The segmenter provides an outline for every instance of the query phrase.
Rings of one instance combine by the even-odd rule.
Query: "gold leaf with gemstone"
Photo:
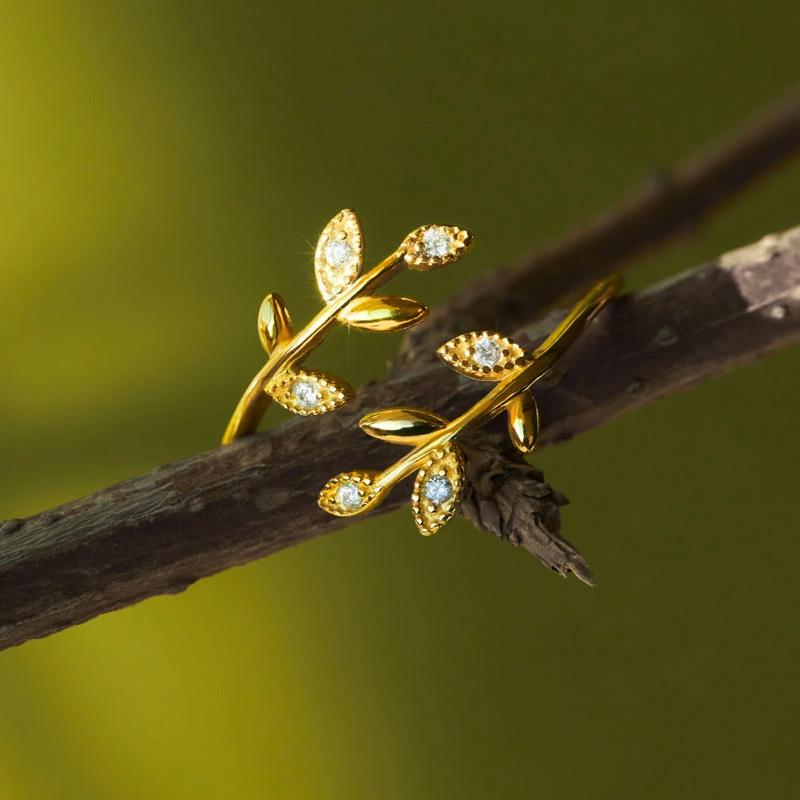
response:
[[[453,262],[462,256],[471,242],[471,234],[467,231],[454,226],[436,225],[427,225],[416,229],[407,235],[401,247],[404,253],[404,258],[410,269],[425,270],[436,268]]]
[[[433,535],[450,520],[461,502],[464,486],[464,461],[460,450],[454,443],[449,443],[433,451],[417,474],[412,495],[412,510],[415,522],[420,532],[426,536]]]
[[[340,294],[352,284],[359,275],[363,262],[363,238],[360,223],[355,213],[349,209],[345,209],[340,212],[325,226],[318,241],[315,253],[315,270],[318,289],[327,303]]]
[[[447,420],[439,415],[426,410],[400,407],[381,410],[364,416],[359,422],[361,429],[370,436],[390,443],[417,446],[424,443],[425,438],[431,434],[444,428],[447,424]]]
[[[460,335],[441,346],[437,351],[437,355],[454,370],[469,377],[481,380],[499,381],[529,363],[532,356],[512,340],[497,333],[489,331],[480,331]]]
[[[266,391],[276,402],[289,411],[303,416],[324,414],[341,406],[353,397],[353,390],[346,382],[326,372],[299,369],[284,373],[268,385]]]
[[[259,310],[258,321],[259,337],[264,348],[268,354],[278,345],[287,343],[293,337],[293,324],[287,307],[283,299],[277,294],[268,294],[263,301]]]
[[[508,432],[512,442],[517,449],[525,454],[534,451],[539,435],[540,429],[540,417],[537,403],[532,393],[528,390],[513,398],[507,407]]]
[[[368,296],[355,298],[338,315],[339,321],[350,327],[381,332],[401,331],[412,327],[424,319],[429,308],[415,300],[403,297],[373,297]]]
[[[376,500],[374,482],[377,472],[363,470],[340,473],[329,480],[320,492],[318,499],[318,505],[325,511],[334,515],[342,517],[350,516],[363,512]]]

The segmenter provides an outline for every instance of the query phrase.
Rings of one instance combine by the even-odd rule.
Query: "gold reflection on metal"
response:
[[[412,327],[421,321],[428,312],[427,307],[415,300],[402,297],[361,297],[352,301],[338,316],[339,321],[346,325],[379,332],[398,331]]]
[[[284,300],[277,294],[268,294],[260,307],[258,318],[259,338],[270,359],[253,379],[237,405],[222,439],[224,445],[255,431],[272,399],[294,414],[309,415],[326,413],[346,403],[354,395],[351,387],[338,377],[319,371],[303,369],[303,362],[337,324],[364,330],[387,332],[404,330],[418,324],[429,310],[416,300],[402,297],[372,296],[374,291],[402,269],[431,270],[453,262],[465,252],[471,241],[469,232],[453,226],[427,225],[411,231],[395,251],[362,276],[364,245],[360,223],[354,211],[345,208],[324,227],[315,251],[315,271],[317,286],[327,305],[296,335]]]
[[[439,415],[429,411],[399,407],[376,412],[364,416],[359,423],[362,430],[369,435],[387,442],[415,446],[422,443],[427,436],[447,426],[447,420]]]
[[[517,449],[525,454],[533,451],[538,440],[541,422],[537,403],[531,391],[526,391],[514,398],[509,404],[507,410],[508,431],[512,442]]]
[[[364,416],[359,425],[370,435],[388,442],[413,446],[413,450],[383,472],[348,472],[339,474],[326,483],[318,498],[320,508],[334,515],[344,517],[360,514],[379,505],[395,485],[417,470],[411,501],[415,523],[423,535],[431,535],[443,527],[456,511],[464,492],[463,456],[455,441],[464,431],[482,426],[503,412],[507,414],[509,433],[514,446],[526,453],[533,451],[539,437],[540,423],[538,408],[530,390],[569,348],[597,314],[621,290],[622,280],[618,275],[612,275],[596,283],[546,339],[531,352],[499,334],[484,331],[464,334],[443,345],[437,352],[449,366],[470,378],[495,381],[496,385],[471,408],[452,421],[426,410],[405,408],[386,409]]]

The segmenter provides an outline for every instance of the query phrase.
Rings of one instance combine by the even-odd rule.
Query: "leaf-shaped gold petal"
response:
[[[338,318],[341,322],[351,327],[382,332],[388,332],[404,330],[415,325],[423,319],[428,313],[428,308],[415,300],[403,297],[372,297],[368,296],[355,298],[339,313]]]
[[[325,372],[305,370],[297,370],[283,374],[269,384],[266,390],[269,395],[284,408],[294,413],[305,416],[322,414],[335,409],[349,401],[353,395],[353,390],[347,383]]]
[[[447,420],[436,414],[426,410],[400,407],[381,410],[364,416],[359,423],[362,430],[371,436],[390,443],[417,446],[423,443],[426,436],[447,426]]]
[[[402,245],[405,260],[410,268],[418,270],[428,270],[451,263],[462,256],[471,242],[471,234],[467,231],[454,226],[436,225],[427,225],[416,229],[407,235]]]
[[[481,380],[498,381],[509,375],[529,362],[532,356],[512,340],[490,331],[464,333],[442,345],[437,351],[438,356],[455,370],[469,377]]]
[[[379,502],[381,498],[376,495],[374,488],[374,479],[378,472],[368,471],[352,471],[339,474],[329,480],[322,489],[318,497],[318,505],[325,511],[331,514],[342,517],[351,516],[361,513]]]
[[[513,399],[507,408],[508,431],[513,444],[520,452],[527,453],[534,451],[539,435],[540,429],[540,417],[537,403],[532,393],[528,390]]]
[[[278,294],[268,294],[264,299],[259,310],[258,323],[259,337],[266,352],[270,353],[276,345],[288,342],[293,337],[293,327],[291,317],[284,301]]]
[[[416,476],[412,497],[412,509],[415,522],[421,533],[426,536],[432,535],[447,523],[457,509],[462,498],[464,483],[464,475],[463,458],[460,450],[454,443],[449,443],[434,451]]]
[[[345,290],[359,275],[363,261],[363,238],[358,218],[352,210],[344,209],[326,225],[318,241],[315,254],[315,269],[318,288],[327,303]]]

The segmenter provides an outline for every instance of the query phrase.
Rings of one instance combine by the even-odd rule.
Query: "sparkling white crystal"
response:
[[[347,510],[354,510],[360,507],[362,503],[362,499],[356,484],[349,482],[345,482],[337,490],[335,496],[336,501],[339,506]]]
[[[327,245],[325,251],[325,257],[328,264],[337,267],[341,267],[349,263],[353,257],[354,253],[352,246],[347,241],[339,240],[334,240]]]
[[[475,342],[473,349],[473,357],[476,363],[484,367],[494,367],[500,359],[502,352],[500,347],[495,341],[484,335]]]
[[[453,489],[451,482],[446,477],[439,475],[435,475],[428,479],[424,484],[423,491],[427,499],[436,505],[440,505],[452,497]]]
[[[317,388],[311,381],[305,380],[299,380],[294,385],[292,392],[295,399],[299,406],[305,409],[312,409],[321,401],[321,395]]]
[[[422,237],[425,254],[430,258],[440,258],[449,254],[451,250],[453,240],[452,236],[447,230],[440,227],[432,227],[425,231]]]

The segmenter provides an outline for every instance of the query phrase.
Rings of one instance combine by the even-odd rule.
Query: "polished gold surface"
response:
[[[259,338],[270,359],[253,379],[238,403],[222,439],[223,445],[255,432],[272,399],[288,411],[303,415],[322,414],[339,407],[352,397],[352,389],[346,382],[330,374],[301,368],[305,359],[337,324],[368,330],[387,332],[408,329],[425,318],[428,309],[416,300],[400,297],[375,297],[371,293],[405,267],[417,270],[433,269],[454,262],[466,251],[471,239],[469,232],[452,226],[428,225],[411,231],[396,250],[365,274],[361,275],[364,250],[363,236],[358,218],[352,210],[346,209],[337,214],[322,230],[315,252],[315,273],[318,288],[327,305],[295,336],[288,308],[280,296],[269,293],[261,304],[258,317]]]
[[[263,348],[269,355],[277,345],[286,345],[293,335],[293,326],[289,312],[284,300],[278,294],[268,294],[263,301],[259,311],[258,324],[259,335]]]
[[[524,391],[509,403],[507,410],[508,431],[512,442],[517,449],[524,453],[532,452],[536,445],[540,430],[540,414],[535,398],[530,391]]]
[[[432,412],[417,409],[403,408],[394,408],[380,411],[364,416],[359,423],[362,430],[369,435],[387,442],[412,446],[416,446],[423,443],[425,437],[447,426],[447,420],[439,415]]]
[[[412,499],[412,508],[416,524],[423,535],[430,535],[444,526],[459,505],[463,488],[463,457],[454,440],[467,429],[479,427],[506,410],[512,443],[522,452],[531,452],[538,440],[540,424],[538,409],[530,390],[576,340],[593,318],[622,287],[620,276],[612,275],[597,283],[567,314],[558,326],[536,349],[529,353],[510,340],[490,332],[474,332],[456,337],[438,350],[440,357],[456,371],[477,379],[498,381],[496,385],[474,406],[450,422],[428,411],[398,407],[375,412],[361,419],[361,428],[372,436],[391,442],[412,445],[414,449],[381,473],[348,472],[335,476],[322,489],[318,502],[325,511],[338,516],[352,516],[378,506],[395,485],[418,469]],[[353,484],[354,476],[360,476],[358,485]],[[496,364],[487,366],[495,358]]]
[[[399,331],[412,327],[421,321],[428,314],[428,308],[415,300],[402,297],[362,297],[354,299],[339,315],[339,321],[350,327],[381,332],[388,332]]]

